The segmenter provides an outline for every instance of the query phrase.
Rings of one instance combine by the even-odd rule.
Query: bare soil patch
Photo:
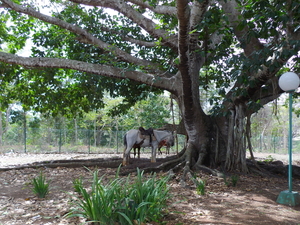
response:
[[[190,188],[183,188],[180,184],[180,178],[181,174],[177,174],[170,182],[172,196],[169,200],[169,207],[163,220],[160,224],[167,224],[169,225],[182,224],[290,224],[295,225],[300,224],[300,206],[294,207],[287,206],[276,203],[276,198],[281,191],[288,189],[287,177],[270,178],[251,175],[239,175],[239,180],[236,186],[227,186],[222,178],[200,172],[196,175],[202,179],[206,180],[206,195],[198,195],[194,186]],[[74,194],[72,185],[72,181],[76,178],[83,177],[86,183],[90,182],[92,178],[92,173],[83,167],[73,168],[63,167],[53,168],[44,167],[40,168],[29,168],[14,170],[0,171],[0,225],[22,225],[27,224],[42,225],[49,225],[56,224],[60,225],[79,224],[85,222],[81,219],[77,218],[65,218],[64,216],[70,209],[70,194]],[[11,154],[9,155],[0,155],[0,167],[2,168],[14,165],[22,165],[39,161],[51,160],[84,159],[110,157],[122,157],[119,155],[82,155],[78,154],[66,155],[45,154],[41,155]],[[51,190],[48,196],[44,199],[39,199],[35,197],[31,190],[31,180],[39,174],[41,169],[45,175],[51,182]],[[116,172],[116,168],[103,168],[89,167],[90,170],[98,169],[100,175],[105,175],[108,179],[114,176]],[[134,162],[126,169],[131,169],[148,164],[149,160],[149,156],[143,155],[141,160],[131,160]],[[293,190],[300,193],[300,179],[293,179]],[[158,159],[158,163],[164,160],[164,155]],[[157,175],[166,175],[162,172]],[[270,158],[268,154],[263,157]],[[149,222],[148,224],[158,224]]]

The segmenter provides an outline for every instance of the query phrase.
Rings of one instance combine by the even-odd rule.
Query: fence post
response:
[[[90,129],[87,129],[87,135],[88,141],[87,139],[88,143],[88,154],[90,154],[90,144],[91,146],[90,142],[91,144],[90,135]]]
[[[59,130],[59,155],[61,153],[62,139],[62,132],[60,128]]]
[[[275,154],[276,150],[276,137],[274,135],[273,139],[274,151]]]
[[[27,144],[26,146],[27,139],[26,141],[27,137],[26,132],[27,134],[26,129],[26,111],[24,111],[24,130],[23,128],[24,136],[24,153],[27,153]]]
[[[116,134],[116,138],[117,144],[116,142],[117,146],[117,150],[116,148],[117,151],[117,155],[118,153],[118,146],[119,140],[118,142],[119,131],[117,129]]]
[[[262,152],[262,135],[260,135],[259,144],[259,152]]]

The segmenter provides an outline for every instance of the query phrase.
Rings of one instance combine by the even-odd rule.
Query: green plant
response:
[[[106,184],[102,181],[104,177],[98,178],[98,171],[94,171],[91,191],[89,192],[83,187],[83,183],[78,180],[76,182],[76,187],[79,192],[79,196],[75,196],[74,207],[67,215],[68,217],[77,216],[86,218],[87,221],[96,224],[141,224],[147,221],[159,221],[163,214],[163,210],[166,206],[166,201],[169,195],[169,188],[167,184],[168,177],[156,179],[156,174],[152,174],[147,180],[142,172],[137,168],[137,175],[135,180],[131,183],[131,177],[121,178],[118,175],[119,169],[116,176],[116,177]]]
[[[33,189],[32,189],[34,193],[35,194],[40,198],[44,198],[49,192],[49,183],[46,183],[46,179],[42,172],[43,171],[41,171],[39,176],[35,178],[34,177],[32,181],[33,185]]]
[[[266,163],[270,163],[274,161],[275,160],[270,154],[269,157],[268,155],[264,161]]]
[[[224,173],[223,177],[225,185],[228,187],[230,186],[230,184],[234,187],[235,187],[239,179],[239,176],[238,175],[234,175],[230,176],[231,182],[231,183],[228,181],[226,176]]]
[[[224,182],[227,187],[230,185],[228,181],[227,182],[227,178],[225,174],[224,173],[223,178]]]
[[[198,180],[196,175],[194,173],[192,176],[192,180],[193,182],[196,186],[196,190],[197,194],[202,195],[206,194],[205,193],[205,189],[206,181],[201,179]]]
[[[78,179],[77,177],[74,181],[73,179],[73,187],[77,193],[80,193],[81,191],[82,186],[83,188],[83,184],[82,177]]]
[[[238,175],[235,175],[231,176],[231,182],[233,187],[235,187],[239,179],[239,176]]]
[[[196,190],[198,195],[204,195],[205,193],[205,189],[206,181],[201,179],[199,180],[195,179],[196,183]]]

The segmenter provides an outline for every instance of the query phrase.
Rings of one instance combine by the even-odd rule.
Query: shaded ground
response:
[[[182,188],[180,184],[180,174],[178,174],[170,181],[172,197],[169,200],[169,206],[163,224],[175,225],[184,224],[292,224],[300,224],[300,206],[293,207],[277,204],[276,199],[280,191],[288,189],[287,184],[287,178],[282,177],[272,178],[263,178],[258,176],[246,175],[240,175],[239,180],[236,187],[226,185],[223,178],[216,177],[201,172],[196,175],[207,182],[206,195],[198,195],[196,191],[195,187],[187,188]],[[72,181],[76,178],[83,177],[86,184],[92,179],[91,172],[83,167],[73,168],[62,167],[54,168],[41,167],[43,168],[28,168],[16,170],[0,171],[0,225],[10,225],[41,224],[46,225],[57,224],[61,225],[66,224],[79,224],[84,221],[77,218],[68,219],[63,217],[70,210],[70,193],[73,194]],[[96,158],[100,155],[95,156],[79,155],[52,155],[0,155],[0,167],[5,167],[11,165],[17,165],[37,161],[88,158]],[[51,180],[51,191],[45,199],[39,199],[32,194],[30,181],[38,175],[41,169],[47,178]],[[149,164],[149,157],[139,161],[136,160],[125,169],[132,169],[145,166]],[[116,168],[97,168],[100,170],[99,175],[105,175],[107,178],[115,176]],[[300,193],[300,179],[293,179],[293,190]],[[119,161],[121,159],[114,156],[113,160]],[[267,155],[259,158],[263,158],[271,158]],[[92,171],[96,167],[89,167]],[[158,175],[165,175],[162,172]],[[161,158],[160,162],[165,159]],[[229,183],[232,181],[228,178]]]

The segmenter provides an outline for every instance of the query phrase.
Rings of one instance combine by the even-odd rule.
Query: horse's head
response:
[[[172,133],[170,131],[170,135],[167,137],[167,141],[170,146],[174,146],[174,144],[175,140],[174,142],[175,139]]]
[[[172,132],[166,130],[164,131],[161,133],[160,132],[161,137],[161,141],[163,141],[165,146],[174,146],[174,141],[175,143],[174,139],[175,139]]]

